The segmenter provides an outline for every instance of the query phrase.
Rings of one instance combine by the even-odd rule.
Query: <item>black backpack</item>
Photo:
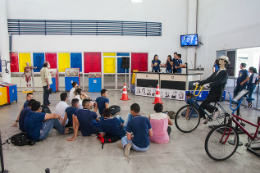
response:
[[[48,106],[44,105],[41,105],[42,109],[42,113],[51,113],[51,112]]]
[[[97,139],[101,141],[102,145],[102,149],[103,149],[104,143],[113,143],[121,139],[121,138],[116,136],[114,137],[105,135],[103,138],[100,134],[99,134],[97,138]]]
[[[113,105],[108,108],[111,110],[111,114],[114,115],[119,112],[121,111],[121,110],[120,106],[114,105]]]
[[[25,134],[27,133],[19,133],[12,136],[12,137],[6,140],[6,142],[2,144],[2,145],[6,143],[10,144],[10,141],[13,145],[18,146],[31,145],[31,146],[35,144],[36,142],[36,141],[29,139],[27,135]]]

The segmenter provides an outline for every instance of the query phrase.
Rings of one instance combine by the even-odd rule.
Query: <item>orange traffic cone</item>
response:
[[[157,85],[157,89],[155,99],[153,103],[154,104],[159,103],[163,104],[161,100],[160,92],[159,89],[159,85]]]
[[[122,98],[119,100],[127,101],[125,100],[130,100],[128,97],[126,86],[126,85],[125,83],[123,89]]]

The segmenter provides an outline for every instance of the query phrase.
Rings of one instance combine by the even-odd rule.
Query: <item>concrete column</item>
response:
[[[196,17],[197,9],[197,0],[188,0],[188,34],[196,34],[196,27],[197,15]],[[195,59],[196,47],[188,47],[187,50],[187,58],[188,68],[190,69],[197,68],[193,65],[195,65]]]
[[[10,61],[9,52],[9,37],[8,33],[7,16],[7,0],[0,0],[0,50],[2,69],[2,81],[11,83],[11,79],[10,64],[10,63],[7,64],[7,68],[9,72],[9,74],[5,72],[6,67],[4,66],[5,64],[6,63],[2,60]]]

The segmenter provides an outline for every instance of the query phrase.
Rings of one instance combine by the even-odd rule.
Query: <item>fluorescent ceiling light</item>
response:
[[[136,3],[141,3],[143,1],[141,0],[131,0],[131,2]]]

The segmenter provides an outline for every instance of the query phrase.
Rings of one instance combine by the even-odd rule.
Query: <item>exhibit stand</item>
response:
[[[50,87],[50,89],[51,87],[53,92],[57,92],[59,89],[59,76],[58,69],[49,69],[50,72],[52,77],[52,85],[51,83]]]
[[[7,103],[11,104],[9,103],[16,101],[16,103],[18,98],[17,93],[17,85],[8,83],[1,81],[0,82],[0,86],[6,87],[7,91]]]
[[[89,92],[101,92],[102,87],[101,78],[101,73],[89,73]]]
[[[0,87],[0,105],[4,105],[8,103],[7,92],[7,87],[1,86]]]
[[[65,91],[70,91],[72,87],[72,83],[75,82],[79,83],[77,84],[80,85],[80,79],[79,81],[80,75],[80,69],[78,68],[66,68],[65,73]]]

